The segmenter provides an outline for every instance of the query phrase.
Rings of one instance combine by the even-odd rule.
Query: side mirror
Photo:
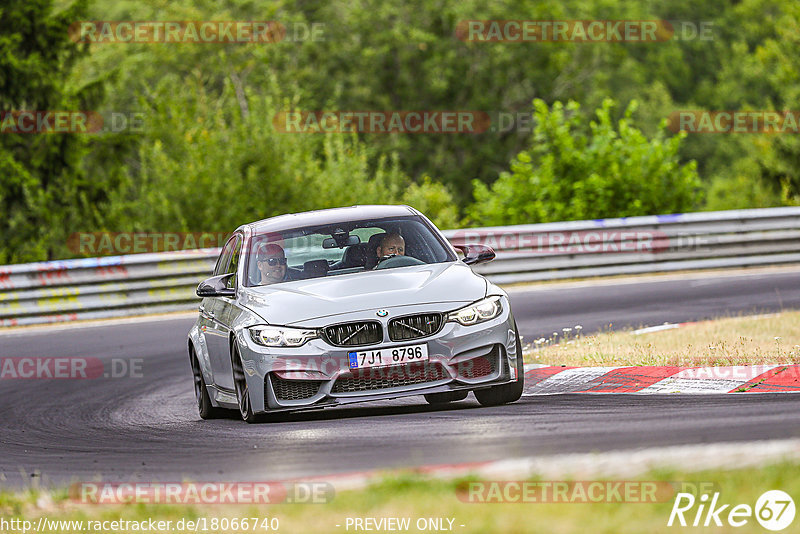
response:
[[[229,288],[227,287],[228,281],[236,274],[232,273],[214,276],[205,280],[199,284],[196,290],[196,294],[200,297],[235,297],[235,289]]]
[[[465,256],[462,260],[466,265],[473,265],[493,260],[496,256],[494,250],[489,246],[477,244],[458,244],[460,245],[452,245],[463,252]]]

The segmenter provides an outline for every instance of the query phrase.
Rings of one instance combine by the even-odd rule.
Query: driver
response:
[[[405,247],[404,238],[397,233],[389,233],[385,235],[376,249],[377,257],[379,261],[385,257],[396,255],[403,256],[405,252]]]
[[[287,262],[283,248],[273,243],[267,243],[259,246],[257,253],[257,266],[260,272],[261,277],[260,284],[262,285],[271,284],[287,280]]]

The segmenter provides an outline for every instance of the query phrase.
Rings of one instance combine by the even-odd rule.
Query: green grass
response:
[[[788,311],[761,316],[727,317],[694,323],[678,328],[637,335],[630,330],[607,331],[590,335],[582,335],[579,325],[569,327],[546,338],[535,340],[526,339],[525,360],[530,363],[542,363],[551,365],[586,366],[634,366],[639,365],[712,366],[770,364],[800,364],[800,311]]]
[[[38,492],[0,493],[0,511],[5,519],[22,518],[33,521],[44,515],[50,519],[128,520],[198,518],[277,517],[280,522],[279,532],[304,533],[349,532],[345,528],[347,518],[410,517],[413,525],[407,532],[419,532],[414,525],[418,518],[455,518],[454,532],[467,533],[501,532],[584,533],[641,533],[713,531],[718,532],[733,531],[731,527],[711,529],[666,527],[674,499],[653,503],[566,503],[548,504],[530,503],[476,504],[460,501],[456,492],[466,483],[478,479],[442,480],[430,479],[410,472],[393,475],[366,489],[340,492],[327,504],[283,505],[217,505],[195,506],[157,505],[84,505],[69,501],[65,492],[56,492],[51,502]],[[757,498],[767,490],[780,489],[800,499],[800,464],[784,462],[757,469],[716,470],[688,473],[677,470],[652,472],[635,479],[644,481],[711,482],[720,494],[720,503],[755,505]],[[735,532],[765,532],[755,519],[750,519],[746,525]],[[687,516],[691,521],[696,507]],[[791,527],[800,523],[798,517]]]

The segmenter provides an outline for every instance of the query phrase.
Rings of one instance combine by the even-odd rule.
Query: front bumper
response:
[[[386,341],[380,344],[358,347],[336,347],[321,339],[314,339],[297,348],[270,348],[255,344],[245,330],[237,336],[254,412],[292,411],[337,406],[351,403],[461,390],[474,390],[510,382],[523,378],[516,375],[517,352],[516,334],[508,300],[503,296],[503,311],[497,318],[476,325],[466,326],[447,321],[439,332],[431,336],[400,342]],[[427,347],[430,361],[391,366],[353,370],[349,368],[348,352],[417,345],[425,343]],[[414,312],[423,313],[430,310],[415,308]],[[352,320],[363,320],[363,315]]]

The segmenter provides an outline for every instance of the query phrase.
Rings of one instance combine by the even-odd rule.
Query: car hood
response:
[[[340,275],[283,283],[274,285],[243,288],[240,298],[240,304],[249,308],[269,323],[288,325],[318,318],[379,308],[436,303],[469,303],[485,297],[487,284],[484,278],[476,274],[465,264],[459,262],[424,265]]]

